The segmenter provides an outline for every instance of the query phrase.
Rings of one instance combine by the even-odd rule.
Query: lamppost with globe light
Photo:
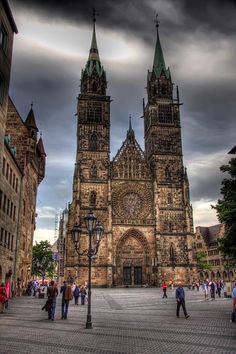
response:
[[[100,242],[103,236],[104,229],[101,223],[97,219],[93,213],[91,209],[85,218],[84,218],[89,238],[89,247],[81,252],[80,249],[80,244],[82,232],[82,229],[80,225],[76,223],[72,230],[72,237],[75,247],[76,252],[80,256],[88,256],[88,303],[87,314],[86,329],[92,329],[91,310],[91,273],[92,259],[97,253],[99,248]]]

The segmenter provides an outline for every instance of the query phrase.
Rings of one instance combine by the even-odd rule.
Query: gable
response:
[[[123,179],[136,180],[151,179],[151,175],[143,151],[135,139],[132,143],[127,138],[113,160],[111,164],[111,179]]]

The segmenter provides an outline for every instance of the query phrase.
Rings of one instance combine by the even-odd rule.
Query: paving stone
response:
[[[192,291],[186,291],[186,306],[191,318],[186,320],[180,312],[180,318],[175,318],[176,304],[174,291],[168,290],[168,299],[162,299],[162,290],[154,288],[127,288],[99,289],[92,289],[92,315],[93,329],[85,329],[87,306],[75,306],[72,300],[69,307],[68,320],[60,320],[60,312],[61,298],[57,298],[56,317],[55,322],[47,320],[47,313],[40,310],[46,300],[33,297],[24,297],[11,299],[9,308],[4,314],[0,315],[0,354],[27,354],[52,353],[65,354],[83,353],[106,354],[149,354],[158,353],[169,354],[202,353],[213,354],[236,353],[236,325],[230,322],[232,303],[231,299],[218,298],[214,301],[205,301],[202,292]]]

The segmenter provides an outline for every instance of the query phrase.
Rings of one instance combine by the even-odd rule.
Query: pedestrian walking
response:
[[[210,299],[209,298],[209,283],[208,279],[206,279],[203,284],[204,295],[206,300]]]
[[[167,283],[164,281],[162,285],[163,293],[163,297],[161,298],[167,298]]]
[[[5,308],[8,309],[9,307],[9,300],[11,296],[11,282],[9,278],[5,280],[7,281],[6,282],[5,285],[7,298],[5,304]]]
[[[47,288],[48,304],[48,308],[47,306],[48,312],[48,319],[54,321],[55,317],[56,302],[56,298],[58,295],[58,289],[54,281],[52,280],[50,283],[49,287]]]
[[[183,288],[182,284],[180,281],[176,290],[176,295],[177,305],[176,316],[179,317],[179,312],[181,305],[186,319],[190,317],[189,316],[186,310],[185,301],[185,292]]]
[[[5,284],[6,283],[2,282],[0,288],[0,313],[3,313],[5,308],[5,304],[7,300],[7,294]]]
[[[74,290],[73,293],[74,298],[75,302],[75,305],[78,305],[78,302],[80,294],[80,287],[77,285],[76,285]]]
[[[64,280],[63,285],[60,290],[60,293],[62,293],[62,297],[61,314],[61,319],[67,319],[68,314],[69,302],[70,301],[73,299],[73,295],[71,286],[66,283]]]
[[[80,289],[81,301],[81,305],[84,305],[85,304],[85,300],[86,294],[87,294],[86,289],[84,285],[82,285]]]
[[[217,281],[216,284],[216,289],[219,299],[221,296],[221,285],[220,281]]]
[[[215,284],[212,280],[209,284],[210,285],[210,289],[211,299],[214,300],[215,300],[215,293],[216,289]]]

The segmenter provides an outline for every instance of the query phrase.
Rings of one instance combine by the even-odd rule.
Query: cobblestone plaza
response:
[[[206,353],[211,354],[236,353],[236,325],[230,321],[232,299],[218,298],[214,301],[206,301],[202,292],[186,290],[186,304],[190,318],[186,320],[180,311],[180,318],[176,318],[176,303],[174,290],[167,289],[168,299],[162,299],[162,290],[155,288],[115,288],[111,289],[92,289],[92,315],[93,329],[85,329],[87,306],[75,306],[73,300],[70,304],[68,320],[60,320],[60,310],[61,298],[57,298],[56,318],[54,322],[48,320],[45,312],[41,310],[45,300],[26,296],[10,300],[10,307],[0,318],[0,354],[43,353],[93,353],[97,354],[150,353]]]

